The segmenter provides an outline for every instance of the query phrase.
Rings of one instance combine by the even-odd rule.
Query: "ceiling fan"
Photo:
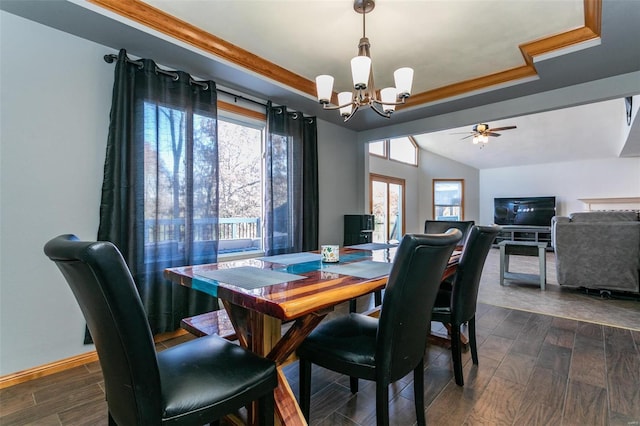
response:
[[[502,135],[495,132],[513,129],[517,129],[517,126],[507,126],[494,128],[490,128],[488,124],[484,123],[479,123],[481,124],[474,125],[472,130],[468,136],[461,138],[463,139],[473,137],[473,144],[484,143],[488,143],[488,136],[497,137]]]

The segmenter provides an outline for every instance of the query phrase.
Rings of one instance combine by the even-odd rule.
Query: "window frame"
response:
[[[369,147],[369,155],[371,155],[380,158],[388,159],[388,148],[387,150],[388,145],[387,140],[380,140],[369,143],[368,149]],[[370,148],[372,143],[382,143],[383,150],[383,154],[379,154],[377,153],[371,152]]]

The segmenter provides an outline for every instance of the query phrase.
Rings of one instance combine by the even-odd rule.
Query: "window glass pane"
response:
[[[401,138],[391,139],[389,142],[389,158],[391,159],[410,164],[415,165],[417,164],[417,149],[411,140],[407,137],[403,137]]]
[[[144,102],[144,129],[145,135],[144,158],[144,216],[145,222],[144,243],[159,243],[168,251],[161,256],[170,258],[176,256],[179,248],[178,243],[184,240],[185,194],[185,151],[183,142],[184,136],[186,115],[184,111],[167,107],[150,102]],[[158,254],[145,252],[145,256],[149,256],[149,260],[160,258]]]
[[[372,183],[372,212],[375,217],[375,227],[373,235],[373,242],[386,242],[387,240],[386,236],[387,222],[388,199],[387,194],[387,186],[386,182],[374,181]]]
[[[194,241],[212,241],[218,239],[217,219],[218,213],[217,195],[218,170],[217,166],[218,152],[218,145],[216,140],[217,120],[209,117],[200,116],[194,114],[193,119],[194,124],[193,135],[193,141],[194,145],[192,162],[193,166],[193,197]],[[204,247],[211,246],[211,243],[200,245]]]
[[[433,198],[434,220],[463,220],[462,202],[463,198],[463,180],[434,180],[433,185]]]
[[[376,141],[378,142],[373,142],[369,143],[369,153],[372,154],[382,156],[386,156],[385,151],[385,141]]]
[[[405,223],[404,203],[405,199],[405,181],[402,179],[379,175],[370,175],[371,200],[371,211],[375,218],[375,226],[372,241],[375,242],[385,243],[391,241],[399,241],[404,233]]]
[[[402,190],[403,189],[402,185],[393,184],[389,183],[389,214],[390,228],[388,241],[395,241],[399,242],[402,238],[402,225],[401,221],[402,213],[402,201],[403,197]]]
[[[435,184],[434,191],[434,200],[436,204],[456,205],[460,204],[461,190],[461,184],[458,182],[440,182]]]
[[[220,236],[219,253],[224,254],[261,249],[262,199],[262,154],[263,128],[254,127],[235,120],[220,118],[218,132],[219,148],[219,162]]]

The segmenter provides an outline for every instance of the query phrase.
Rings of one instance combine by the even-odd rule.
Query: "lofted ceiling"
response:
[[[612,77],[640,71],[640,49],[631,41],[640,39],[640,0],[377,0],[374,10],[366,16],[366,36],[370,39],[374,77],[378,88],[392,84],[393,69],[406,65],[415,69],[413,92],[408,104],[386,121],[368,110],[361,110],[346,124],[336,111],[323,111],[315,99],[315,76],[326,72],[336,78],[334,92],[350,89],[349,59],[356,55],[358,41],[362,34],[362,16],[353,10],[353,0],[47,0],[1,0],[0,8],[5,10],[116,49],[125,48],[132,57],[148,57],[165,66],[184,70],[198,77],[214,79],[220,86],[263,100],[268,99],[361,133],[380,128],[388,136],[413,134],[424,148],[478,168],[497,167],[507,164],[556,161],[571,151],[573,158],[617,155],[621,148],[606,130],[593,148],[583,148],[598,135],[583,138],[586,113],[608,125],[621,113],[604,101],[589,108],[562,108],[556,113],[541,111],[527,118],[515,109],[481,111],[486,106]],[[518,129],[507,132],[482,149],[449,134],[471,129],[473,122],[455,122],[455,129],[415,125],[423,121],[475,108],[474,122],[488,122],[494,127],[517,123]],[[597,102],[640,93],[640,83],[598,95]],[[567,102],[567,107],[588,101]],[[544,119],[544,126],[534,124]]]
[[[604,101],[489,122],[491,128],[515,126],[517,128],[498,132],[499,137],[489,137],[489,143],[474,145],[468,136],[472,129],[472,125],[413,136],[422,148],[439,155],[479,169],[530,165],[543,163],[593,159],[614,158],[619,156],[627,136],[625,117],[627,112],[623,98]],[[640,134],[633,134],[636,139],[640,142]],[[640,151],[634,155],[640,155]]]

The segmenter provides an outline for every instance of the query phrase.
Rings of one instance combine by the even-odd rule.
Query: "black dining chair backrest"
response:
[[[119,250],[110,242],[81,242],[73,235],[62,235],[47,242],[43,251],[59,268],[72,291],[83,314],[96,347],[103,376],[110,425],[199,425],[218,421],[221,417],[258,400],[260,424],[273,425],[273,390],[277,385],[277,374],[275,364],[217,336],[207,336],[190,340],[157,353],[146,314],[131,274]]]
[[[160,378],[153,339],[143,307],[127,265],[116,247],[111,242],[82,242],[70,235],[56,238],[45,245],[45,254],[56,263],[78,301],[99,355],[104,354],[109,356],[98,356],[104,377],[106,397],[110,407],[121,407],[118,412],[138,416],[140,411],[145,414],[161,412],[160,395]],[[141,420],[159,424],[160,417],[120,418],[119,423],[132,425]],[[135,349],[135,356],[131,356],[131,348]]]
[[[478,292],[481,277],[486,258],[494,240],[502,228],[495,226],[473,226],[470,233],[459,261],[453,281],[451,297],[451,313],[453,322],[457,324],[463,323],[475,316]]]
[[[427,234],[434,234],[446,232],[449,229],[453,228],[461,230],[463,236],[460,245],[464,245],[468,239],[469,233],[472,227],[476,222],[472,220],[468,221],[439,220],[438,220],[425,220],[424,233]]]
[[[459,230],[451,230],[445,234],[431,235],[409,234],[404,236],[396,254],[386,287],[379,318],[376,355],[377,375],[387,375],[385,382],[390,383],[402,378],[412,370],[423,357],[430,329],[431,308],[434,304],[442,273],[445,269],[454,248],[463,235]]]

